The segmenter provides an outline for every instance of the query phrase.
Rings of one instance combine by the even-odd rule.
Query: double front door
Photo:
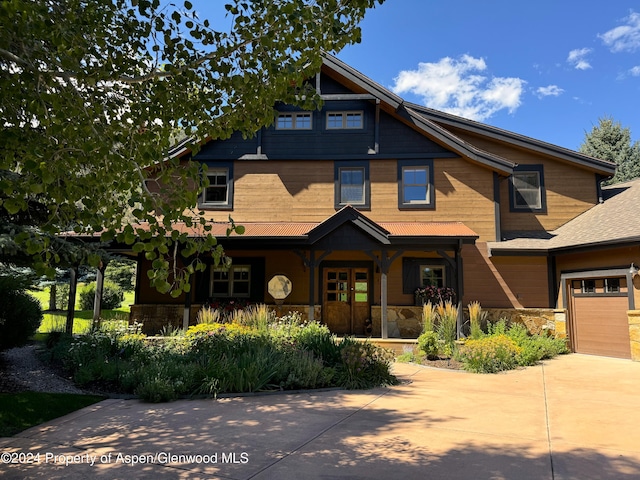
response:
[[[324,268],[323,273],[323,302],[322,315],[324,321],[333,333],[351,335],[364,335],[366,331],[366,324],[370,317],[371,283],[369,268],[348,268]]]

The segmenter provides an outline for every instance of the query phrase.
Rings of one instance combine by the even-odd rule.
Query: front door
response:
[[[325,268],[323,278],[323,320],[334,334],[365,335],[365,323],[370,317],[370,270],[366,268]]]

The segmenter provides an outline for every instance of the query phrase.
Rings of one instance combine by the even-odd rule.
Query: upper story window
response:
[[[326,129],[362,129],[364,125],[363,116],[363,112],[359,111],[346,111],[342,112],[327,112],[326,121]]]
[[[226,163],[222,165],[208,166],[206,173],[208,179],[209,185],[205,187],[200,196],[199,205],[202,208],[217,209],[231,209],[233,205],[233,169],[231,164]]]
[[[434,208],[433,169],[433,160],[402,160],[398,162],[398,178],[399,208]]]
[[[362,208],[370,208],[370,200],[369,167],[368,161],[355,161],[353,162],[336,162],[334,175],[335,185],[335,207],[340,208],[346,205],[358,206]]]
[[[276,122],[276,129],[281,130],[308,130],[312,129],[312,116],[310,112],[290,112],[288,113],[279,113]]]
[[[515,167],[509,183],[510,199],[510,203],[511,211],[536,212],[542,212],[546,211],[546,202],[544,184],[543,165],[520,165]]]

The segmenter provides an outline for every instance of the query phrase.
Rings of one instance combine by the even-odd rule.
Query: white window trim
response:
[[[233,265],[228,268],[222,267],[211,267],[209,294],[211,297],[232,298],[250,298],[251,282],[251,265]],[[248,273],[248,281],[240,281],[243,283],[247,283],[249,287],[247,293],[235,293],[234,288],[234,277],[233,272],[238,269],[247,269]],[[227,294],[223,295],[219,293],[214,293],[214,273],[224,271],[228,272],[227,290]]]
[[[207,188],[215,188],[215,186],[210,186],[205,188],[202,192],[200,196],[199,201],[201,207],[228,206],[229,204],[229,193],[230,187],[229,183],[230,173],[228,168],[220,167],[209,167],[206,173],[207,177],[219,175],[223,173],[226,178],[226,197],[224,201],[205,201],[205,197]]]
[[[363,111],[328,111],[326,114],[326,120],[325,124],[327,130],[360,130],[364,128],[364,115]],[[360,126],[355,126],[357,127],[347,125],[347,119],[350,114],[356,114],[360,116]],[[337,116],[340,115],[342,120],[341,126],[329,126],[329,118],[332,116]]]
[[[313,130],[313,116],[311,112],[305,112],[279,112],[276,121],[276,130]],[[288,117],[290,116],[292,120],[292,126],[289,128],[279,126],[279,119],[282,117]],[[300,117],[309,118],[309,125],[302,127],[298,126],[298,118]]]
[[[431,172],[430,171],[429,166],[425,165],[413,166],[406,165],[402,167],[402,195],[403,205],[427,205],[431,204],[430,198],[431,200],[430,191],[431,185],[429,176]],[[426,176],[426,184],[411,184],[405,183],[405,176],[404,174],[405,170],[425,170]],[[410,187],[413,186],[426,186],[426,198],[423,200],[411,200],[407,201],[405,197],[405,187]]]

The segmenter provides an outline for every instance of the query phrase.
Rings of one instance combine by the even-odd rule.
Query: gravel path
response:
[[[37,346],[32,344],[23,347],[13,348],[0,353],[1,360],[0,371],[0,392],[30,391],[56,393],[70,393],[81,394],[88,393],[75,387],[71,380],[60,377],[55,369],[42,362],[36,352]]]

